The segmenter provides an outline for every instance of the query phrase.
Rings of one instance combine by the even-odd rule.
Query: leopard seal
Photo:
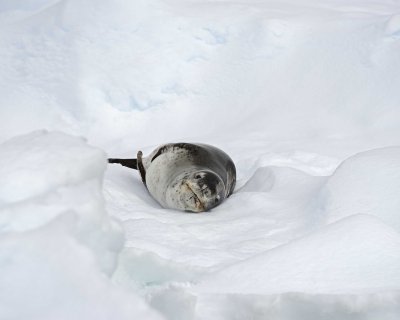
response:
[[[140,150],[135,159],[120,159],[112,158],[108,159],[108,163],[118,163],[122,165],[139,171],[143,182],[151,195],[162,207],[193,212],[203,212],[214,208],[233,193],[236,182],[236,169],[233,161],[225,152],[211,145],[190,143],[170,143],[159,146],[145,158]]]

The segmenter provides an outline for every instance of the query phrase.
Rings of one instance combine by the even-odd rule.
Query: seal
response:
[[[126,167],[139,170],[142,180],[151,195],[162,207],[193,212],[203,212],[214,208],[233,193],[236,182],[236,169],[233,161],[225,152],[211,145],[187,143],[169,143],[156,148],[148,157],[143,157],[141,150],[135,159],[120,159],[112,158],[108,159],[108,163],[118,163]]]

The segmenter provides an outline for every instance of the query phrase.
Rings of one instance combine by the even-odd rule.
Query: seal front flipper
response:
[[[123,159],[109,158],[108,161],[108,163],[117,163],[122,165],[123,166],[137,170],[138,170],[137,159]]]
[[[142,181],[147,188],[146,181],[146,173],[145,169],[143,165],[142,156],[142,151],[139,151],[137,155],[137,166],[141,176],[142,180]]]

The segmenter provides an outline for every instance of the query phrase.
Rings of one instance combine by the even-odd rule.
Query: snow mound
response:
[[[82,241],[97,252],[97,257],[104,271],[111,273],[115,266],[116,256],[123,244],[122,234],[119,225],[109,219],[104,208],[104,200],[102,194],[102,183],[103,175],[106,165],[106,155],[99,149],[87,146],[83,139],[71,137],[62,133],[49,133],[45,131],[40,131],[30,134],[16,137],[0,145],[0,174],[2,181],[0,188],[0,232],[24,231],[42,226],[66,212],[73,212],[78,218],[78,235]]]
[[[400,258],[398,254],[400,247],[400,234],[384,224],[378,219],[369,215],[354,215],[322,228],[316,232],[234,265],[204,278],[196,288],[201,292],[255,294],[273,294],[291,292],[334,294],[363,294],[384,291],[397,290],[400,285]]]
[[[99,149],[88,147],[83,139],[77,139],[66,135],[62,133],[55,133],[49,134],[45,131],[39,131],[28,135],[20,136],[9,140],[1,145],[0,174],[2,178],[2,182],[0,186],[0,205],[7,205],[22,201],[45,194],[65,185],[75,185],[88,180],[97,179],[100,183],[102,174],[106,167],[105,154]]]
[[[388,147],[359,153],[343,162],[329,179],[322,191],[322,197],[325,202],[325,212],[328,222],[332,222],[356,213],[370,214],[376,216],[400,232],[400,147]]]
[[[396,38],[400,37],[400,14],[395,14],[389,19],[386,25],[385,31],[386,35],[392,38]]]
[[[291,293],[272,295],[242,295],[238,294],[218,295],[204,295],[197,298],[196,312],[199,313],[195,320],[205,320],[209,319],[220,320],[228,319],[233,320],[249,319],[256,320],[272,319],[287,320],[308,320],[312,319],[347,320],[353,320],[357,319],[362,320],[369,319],[378,320],[390,320],[397,319],[400,311],[400,293],[380,293],[364,295],[344,295]]]
[[[140,319],[161,319],[152,312],[141,299],[124,291],[117,287],[101,272],[92,251],[77,241],[74,231],[77,223],[76,218],[73,214],[68,214],[41,228],[21,233],[6,233],[0,236],[0,319],[43,319],[47,320],[56,319],[64,320],[75,319],[131,319],[136,317]]]
[[[60,133],[51,133],[41,131],[11,139],[0,146],[0,174],[2,181],[0,194],[0,319],[130,319],[134,317],[150,319],[160,319],[146,305],[141,299],[115,286],[108,277],[115,269],[118,254],[122,248],[123,240],[121,229],[117,223],[109,218],[104,208],[104,202],[102,194],[102,180],[106,162],[105,154],[101,150],[88,146],[83,139],[76,138]]]

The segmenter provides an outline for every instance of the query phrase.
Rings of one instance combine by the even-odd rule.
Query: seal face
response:
[[[126,166],[140,170],[142,179],[152,197],[164,207],[174,209],[195,212],[200,212],[207,211],[218,205],[225,199],[231,195],[234,189],[236,181],[236,171],[235,166],[231,158],[223,151],[215,147],[204,144],[178,143],[171,143],[160,146],[147,157],[142,157],[142,153],[139,151],[137,159],[108,159],[112,163],[119,163]]]
[[[165,199],[166,207],[179,209],[187,211],[198,212],[206,211],[218,205],[226,197],[225,190],[225,185],[222,179],[218,175],[211,171],[202,170],[181,174],[176,177],[167,188],[165,195]]]

